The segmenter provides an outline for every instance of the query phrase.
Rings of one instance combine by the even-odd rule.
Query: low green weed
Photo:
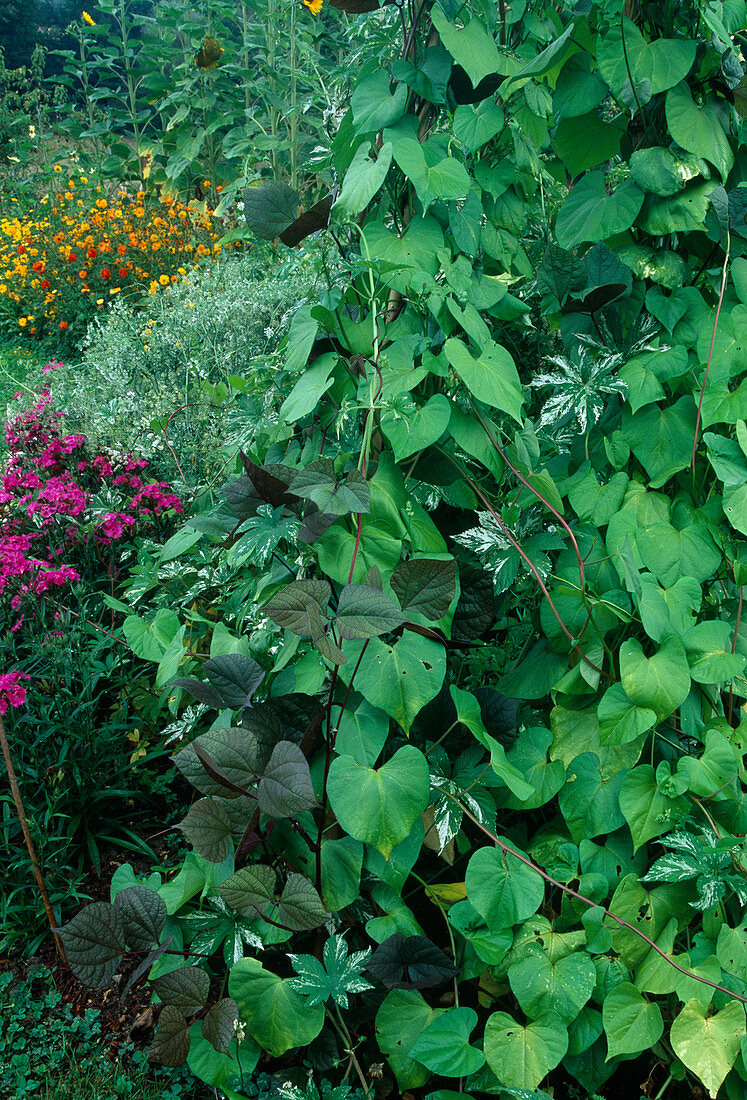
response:
[[[77,1016],[55,988],[51,972],[43,964],[33,964],[24,978],[15,981],[11,973],[0,974],[0,1095],[5,1100],[28,1100],[41,1097],[45,1100],[197,1100],[206,1093],[188,1074],[150,1070],[144,1057],[129,1043],[121,1044],[116,1060],[110,1060],[102,1033],[100,1013],[92,1008]]]

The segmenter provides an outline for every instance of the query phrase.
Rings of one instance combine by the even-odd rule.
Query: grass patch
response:
[[[36,374],[48,357],[40,355],[39,348],[30,346],[28,342],[20,344],[6,337],[0,336],[0,408],[4,408],[12,401],[14,394],[28,386],[28,379]]]

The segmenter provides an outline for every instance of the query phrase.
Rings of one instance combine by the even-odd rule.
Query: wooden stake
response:
[[[42,898],[46,915],[52,932],[58,954],[63,965],[68,966],[63,944],[58,931],[58,927],[51,904],[28,825],[20,790],[12,761],[9,742],[2,718],[0,716],[0,743],[10,783],[11,792],[33,870],[34,876]]]

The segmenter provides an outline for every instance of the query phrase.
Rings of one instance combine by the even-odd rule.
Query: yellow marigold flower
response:
[[[95,22],[87,11],[83,10],[81,14],[84,22],[90,26],[96,26]]]
[[[55,173],[61,173],[63,168],[59,165],[55,165],[54,164],[53,169]]]
[[[322,8],[323,4],[323,0],[303,0],[304,5],[308,8],[312,15],[318,15]]]
[[[81,183],[86,184],[88,183],[88,178],[84,176],[81,175],[79,178]]]
[[[22,317],[18,319],[18,323],[20,327],[25,327],[27,324],[27,319],[26,317]]]
[[[168,275],[162,273],[159,277],[158,282],[163,286],[169,285],[170,280]]]

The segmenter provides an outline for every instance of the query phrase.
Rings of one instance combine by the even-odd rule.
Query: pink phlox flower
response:
[[[100,478],[110,477],[113,473],[113,469],[110,462],[103,456],[98,456],[93,459],[92,465]]]
[[[164,493],[162,489],[169,488],[166,482],[155,482],[143,487],[130,502],[130,508],[146,514],[151,513],[157,515],[171,507],[178,512],[184,511],[181,499],[173,493]]]
[[[35,501],[30,502],[27,509],[29,515],[38,514],[42,520],[49,520],[60,515],[72,516],[80,515],[86,508],[88,501],[88,494],[66,474],[57,477],[50,478],[46,485],[40,491]]]
[[[128,453],[125,457],[125,470],[128,472],[132,472],[146,469],[149,464],[147,460],[141,459],[136,460],[132,458],[132,455]]]
[[[80,579],[79,573],[73,568],[69,566],[64,566],[58,569],[47,570],[38,574],[34,587],[34,591],[38,594],[41,594],[53,586],[61,586],[70,581],[76,581]]]
[[[0,674],[0,715],[5,715],[9,707],[20,707],[25,702],[26,692],[20,681],[29,679],[28,675],[18,671]]]
[[[127,528],[131,528],[135,523],[135,518],[119,513],[106,513],[101,524],[100,529],[104,536],[108,540],[115,540],[121,538]]]

